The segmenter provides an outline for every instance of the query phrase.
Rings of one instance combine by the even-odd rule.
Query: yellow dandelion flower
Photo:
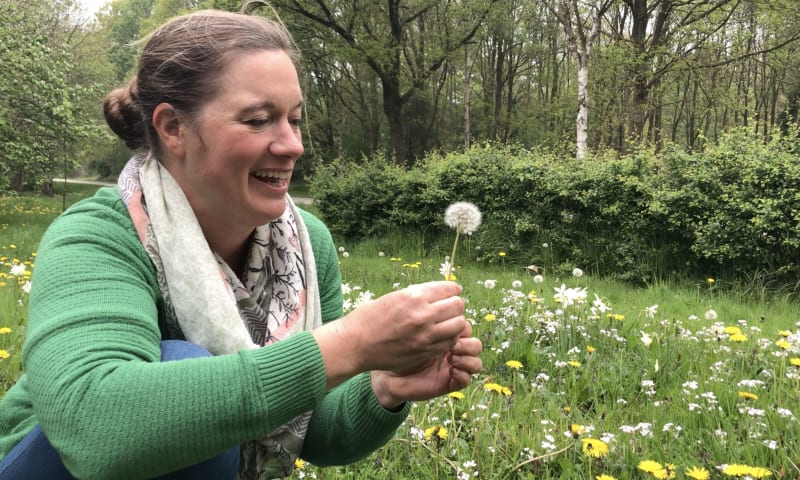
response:
[[[758,479],[764,478],[772,475],[772,473],[769,469],[762,467],[750,467],[749,476]]]
[[[739,333],[740,334],[735,334],[730,336],[729,340],[733,342],[740,343],[746,342],[747,340],[747,336],[743,334]]]
[[[588,353],[594,353],[596,350],[596,348],[591,345],[587,345],[586,349]]]
[[[460,391],[453,391],[455,392],[450,392],[448,395],[448,397],[455,399],[460,400],[465,398],[465,395]]]
[[[661,464],[655,461],[649,460],[644,460],[639,462],[637,466],[638,469],[647,473],[653,473],[660,470],[663,470],[664,468]]]
[[[0,349],[0,359],[6,359],[10,357],[10,353],[7,351],[3,349]]]
[[[787,337],[791,336],[791,332],[787,330],[781,330],[780,332],[779,330],[779,335],[783,337]]]
[[[570,406],[564,406],[562,409],[563,412],[567,414],[571,413],[572,409]]]
[[[796,357],[793,357],[789,359],[791,365],[796,367],[800,367],[800,358]]]
[[[724,328],[724,330],[726,334],[731,335],[741,334],[742,333],[740,328],[736,326],[729,326]]]
[[[424,437],[427,441],[435,437],[440,440],[444,440],[448,438],[449,434],[448,430],[443,426],[438,425],[431,427],[427,428],[424,432]]]
[[[570,431],[572,435],[576,438],[582,434],[586,432],[586,427],[576,423],[574,423],[570,425]]]
[[[693,467],[686,470],[685,475],[690,478],[697,480],[708,480],[710,477],[710,473],[707,469],[700,467]]]
[[[15,249],[18,247],[14,244],[10,244],[9,247],[11,249]]]
[[[791,346],[790,342],[789,342],[785,340],[779,340],[777,341],[776,342],[776,346],[783,350],[788,350]]]
[[[616,478],[612,476],[606,474],[602,474],[595,477],[595,480],[616,480]]]
[[[299,470],[303,470],[305,468],[306,464],[306,462],[300,458],[299,457],[295,460],[294,464],[295,468]]]
[[[510,360],[506,362],[505,363],[505,364],[508,368],[513,369],[520,369],[524,366],[523,365],[522,363],[516,360]]]
[[[6,282],[0,282],[0,288],[4,287],[6,286]]]
[[[9,327],[0,327],[0,334],[6,334],[11,333],[12,329]]]
[[[493,314],[492,313],[488,313],[484,316],[484,320],[489,322],[494,321],[495,321],[497,317]]]
[[[503,386],[496,383],[486,383],[483,387],[485,391],[494,392],[506,396],[510,396],[512,392],[508,387]]]
[[[455,275],[451,273],[445,279],[445,280],[454,281],[458,280],[457,279],[456,275]]]
[[[574,368],[578,368],[582,366],[581,362],[573,360],[571,360],[567,362],[568,365],[574,367]]]
[[[598,439],[586,438],[581,439],[582,444],[582,450],[584,454],[590,457],[595,458],[600,458],[605,456],[609,453],[609,449],[608,444]]]
[[[542,303],[543,299],[537,296],[535,292],[531,291],[527,296],[529,302],[534,303]]]
[[[715,279],[710,277],[706,279],[708,284],[712,284],[715,283]]]
[[[738,477],[748,475],[750,474],[751,467],[747,465],[739,464],[731,464],[722,469],[722,473],[729,476],[733,476]]]
[[[501,257],[505,257],[506,256],[506,252],[502,251],[497,254]]]
[[[756,394],[749,392],[743,391],[737,392],[739,397],[746,400],[756,400],[759,398]]]

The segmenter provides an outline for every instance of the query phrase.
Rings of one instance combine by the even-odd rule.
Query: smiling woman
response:
[[[290,36],[280,23],[259,17],[216,11],[203,11],[174,18],[151,34],[142,51],[136,76],[125,86],[107,94],[103,108],[109,127],[137,152],[126,165],[115,188],[101,188],[96,195],[71,207],[49,227],[40,245],[30,301],[24,375],[0,402],[0,478],[179,478],[257,479],[289,476],[300,458],[321,465],[349,463],[365,456],[388,441],[410,411],[409,401],[427,400],[465,387],[481,367],[481,346],[465,319],[461,288],[453,282],[432,282],[394,291],[344,315],[338,257],[329,232],[320,220],[295,205],[288,192],[293,166],[303,152],[300,130],[303,99]]]

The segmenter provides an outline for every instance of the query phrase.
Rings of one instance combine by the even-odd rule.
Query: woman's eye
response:
[[[303,119],[301,118],[294,118],[296,119],[291,119],[290,122],[293,126],[298,128],[302,126],[303,124]]]
[[[252,127],[262,127],[268,123],[269,123],[269,119],[267,118],[253,118],[255,119],[250,119],[245,121],[244,123]]]

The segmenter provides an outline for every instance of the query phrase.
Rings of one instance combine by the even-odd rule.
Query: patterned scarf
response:
[[[245,273],[242,281],[219,256],[211,251],[187,198],[175,180],[150,153],[141,153],[130,159],[117,181],[120,195],[130,214],[141,242],[156,267],[159,287],[166,304],[166,337],[172,339],[184,339],[202,346],[214,355],[232,353],[244,348],[258,348],[321,325],[320,308],[315,264],[307,230],[294,204],[288,196],[285,213],[273,222],[256,228],[251,237]],[[278,428],[263,439],[242,445],[239,480],[261,480],[288,476],[301,449],[311,414],[310,410]]]

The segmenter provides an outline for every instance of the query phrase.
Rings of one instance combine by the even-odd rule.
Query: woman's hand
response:
[[[374,370],[388,370],[400,375],[423,372],[431,364],[436,368],[436,360],[455,347],[468,324],[464,317],[464,300],[460,297],[461,287],[454,282],[438,281],[411,286],[385,295],[360,307],[339,320],[320,327],[313,332],[327,368],[329,388],[358,373]]]
[[[480,372],[482,365],[482,361],[479,356],[482,350],[482,344],[480,340],[471,336],[472,332],[472,326],[468,323],[461,336],[450,352],[444,354],[444,362],[440,364],[438,357],[429,362],[416,371],[397,372],[387,371],[371,371],[372,386],[377,398],[381,405],[388,409],[395,409],[406,401],[418,401],[427,400],[450,392],[463,389],[470,383],[471,375]]]

